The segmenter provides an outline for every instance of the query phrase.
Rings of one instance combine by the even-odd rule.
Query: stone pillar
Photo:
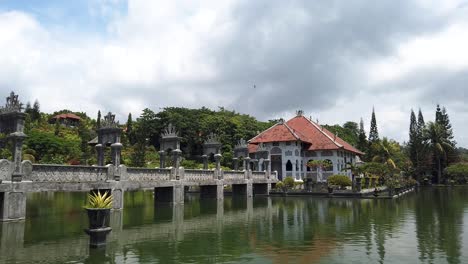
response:
[[[253,162],[253,166],[252,171],[259,171],[259,163],[258,159],[252,159],[251,161]]]
[[[121,161],[121,150],[123,146],[121,143],[114,143],[111,145],[112,157],[112,162],[115,167],[117,167],[120,165]]]
[[[184,204],[184,194],[185,190],[184,186],[180,184],[176,184],[175,186],[174,184],[173,190],[174,194],[172,195],[174,196],[173,201],[174,204]]]
[[[270,170],[271,172],[270,165],[270,161],[269,159],[265,159],[263,162],[264,166],[264,171],[266,172],[267,178],[268,180],[270,177]]]
[[[120,210],[124,208],[124,190],[122,189],[115,189],[113,190],[112,191],[113,201],[112,205],[114,210]]]
[[[14,168],[12,176],[12,181],[16,182],[20,182],[22,179],[23,174],[22,169],[22,151],[24,138],[27,136],[22,132],[16,132],[9,135],[13,138],[14,149],[13,150],[14,164]]]
[[[165,160],[166,152],[163,150],[162,150],[157,153],[159,153],[160,161],[160,168],[165,168]]]
[[[180,149],[176,149],[172,151],[173,158],[173,162],[174,168],[178,169],[180,166],[180,158],[182,151]]]
[[[11,191],[9,192],[0,193],[0,221],[24,220],[26,215],[26,193],[22,191]]]
[[[253,197],[253,185],[251,181],[248,181],[246,185],[246,196],[249,197]]]
[[[203,168],[204,170],[208,170],[208,156],[206,155],[202,155],[203,163]]]
[[[214,156],[216,164],[216,170],[219,171],[221,170],[221,166],[220,162],[221,162],[222,155],[218,153],[219,154],[215,154]]]
[[[233,158],[233,168],[236,172],[239,168],[239,162],[238,158]]]
[[[174,239],[177,241],[182,241],[184,238],[184,230],[185,232],[184,225],[184,204],[182,203],[174,203],[172,206],[172,213],[173,211],[172,217],[172,221],[174,233]]]
[[[95,148],[97,152],[97,165],[100,166],[104,166],[104,146],[101,144],[97,144],[95,147]]]
[[[248,171],[252,168],[250,168],[250,164],[251,158],[249,157],[245,157],[244,160],[244,168],[247,172]]]
[[[122,231],[123,227],[123,210],[112,210],[110,216],[110,225],[112,229],[112,233]]]
[[[15,254],[16,250],[20,249],[24,247],[24,241],[25,221],[15,221],[13,222],[8,222],[0,223],[0,230],[3,230],[0,234],[0,252],[1,256],[6,257],[10,257],[10,259],[14,259]]]

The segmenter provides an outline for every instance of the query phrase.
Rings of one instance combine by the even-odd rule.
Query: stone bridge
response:
[[[250,162],[245,162],[241,171],[235,163],[235,171],[222,171],[221,166],[221,144],[215,135],[211,134],[204,143],[203,170],[185,169],[180,166],[181,156],[180,143],[181,139],[178,135],[176,129],[170,124],[161,135],[160,168],[131,168],[121,164],[121,151],[123,146],[120,142],[122,130],[115,120],[115,115],[109,112],[105,117],[97,131],[98,136],[96,146],[97,166],[76,166],[33,164],[27,160],[22,160],[23,141],[26,136],[23,132],[26,116],[16,94],[12,92],[6,101],[6,105],[0,108],[0,131],[5,137],[0,139],[1,146],[12,146],[13,161],[4,159],[0,160],[0,221],[21,220],[25,218],[26,210],[26,192],[56,191],[75,192],[108,191],[113,194],[113,209],[122,209],[124,192],[130,190],[155,190],[155,202],[167,202],[179,204],[184,202],[184,191],[191,186],[199,186],[201,197],[222,200],[224,196],[224,186],[231,185],[233,195],[242,195],[248,197],[255,195],[268,195],[272,183],[277,183],[277,173],[270,173],[269,160],[265,160],[266,167],[261,171],[254,165],[252,170]],[[104,165],[106,149],[110,145],[112,164]],[[208,169],[208,155],[213,155],[217,167],[212,170]],[[169,155],[171,159],[172,167],[164,166]]]

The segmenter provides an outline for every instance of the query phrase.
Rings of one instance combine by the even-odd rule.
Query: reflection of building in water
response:
[[[277,171],[279,179],[289,176],[293,177],[297,180],[304,179],[306,176],[317,181],[326,181],[327,177],[336,174],[345,174],[351,177],[351,170],[343,171],[348,163],[355,164],[359,155],[364,154],[346,142],[335,134],[332,133],[309,118],[304,117],[302,111],[298,111],[296,116],[286,122],[282,120],[278,123],[249,140],[248,148],[251,158],[257,159],[261,168],[262,158],[260,153],[269,153],[269,158],[271,161],[271,171]],[[314,160],[327,160],[330,165],[320,169],[316,169],[307,167],[307,163]]]

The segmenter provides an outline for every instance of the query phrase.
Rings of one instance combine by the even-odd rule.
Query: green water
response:
[[[194,195],[188,196],[183,206],[154,206],[152,192],[126,192],[125,197],[125,210],[112,213],[111,224],[113,228],[107,248],[99,250],[89,250],[88,239],[83,230],[87,225],[87,220],[82,208],[85,201],[85,193],[41,193],[28,195],[26,221],[14,223],[0,223],[0,263],[399,263],[468,263],[468,229],[464,223],[468,216],[468,188],[455,187],[451,188],[428,188],[395,200],[352,200],[348,199],[260,197],[252,199],[236,200],[226,196],[223,202],[211,201],[201,201]]]

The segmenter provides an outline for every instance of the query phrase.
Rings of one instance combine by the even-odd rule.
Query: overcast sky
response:
[[[298,108],[323,124],[341,124],[349,120],[358,122],[362,116],[368,132],[371,110],[375,107],[380,135],[407,142],[410,110],[422,108],[426,121],[433,120],[437,102],[447,108],[459,146],[468,146],[468,103],[468,18],[468,1],[449,0],[309,1],[240,0],[186,1],[170,0],[98,0],[62,1],[0,0],[0,97],[6,97],[11,90],[16,91],[24,102],[39,100],[42,111],[51,112],[65,108],[75,111],[84,111],[94,118],[99,109],[103,112],[114,111],[123,123],[129,111],[137,117],[146,106],[156,111],[167,106],[199,107],[204,106],[214,109],[221,106],[254,116],[261,120],[292,117]]]

